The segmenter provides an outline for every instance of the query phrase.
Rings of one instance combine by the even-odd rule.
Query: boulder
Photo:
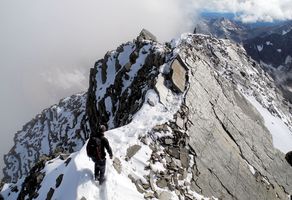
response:
[[[138,192],[141,193],[145,193],[145,191],[140,180],[139,181],[135,181],[135,185]]]
[[[55,190],[52,188],[50,188],[49,192],[47,194],[46,200],[51,200],[51,199],[53,195]]]
[[[58,188],[59,187],[61,183],[63,178],[63,174],[61,174],[57,177],[56,182],[56,188]]]
[[[180,148],[180,158],[181,164],[183,168],[188,168],[189,166],[189,153],[188,149],[184,148]]]
[[[179,128],[184,129],[184,124],[185,124],[183,119],[182,119],[180,115],[177,115],[176,122],[176,123]]]
[[[167,183],[166,179],[162,178],[160,179],[156,182],[156,185],[161,188],[166,188],[167,187]]]
[[[169,126],[167,124],[163,124],[161,125],[157,125],[152,129],[155,131],[160,132],[164,131],[163,132],[169,131]]]
[[[287,153],[286,154],[285,159],[286,159],[288,163],[292,166],[292,151],[291,151]]]
[[[154,193],[152,192],[147,192],[144,196],[145,199],[150,199],[154,198]]]
[[[154,180],[153,176],[154,176],[153,172],[150,172],[149,180],[150,186],[152,190],[153,191],[157,190],[155,189]]]
[[[127,153],[126,157],[128,160],[132,158],[141,148],[141,146],[139,145],[134,145],[132,146],[127,149]]]
[[[118,173],[121,174],[122,169],[122,165],[120,160],[119,159],[115,157],[113,161],[113,166]]]
[[[164,84],[165,79],[160,73],[156,81],[155,88],[156,92],[158,93],[160,102],[165,105],[167,105],[167,101],[168,89]]]
[[[159,200],[171,200],[173,196],[172,193],[165,191],[164,191],[160,193],[159,196]]]
[[[173,139],[169,138],[165,138],[164,141],[164,142],[166,145],[170,145],[174,143]]]
[[[137,39],[140,43],[142,40],[151,40],[156,42],[157,40],[156,35],[155,37],[152,33],[145,29],[142,29],[142,30],[139,35]]]
[[[177,159],[181,158],[180,157],[180,152],[178,148],[174,147],[169,147],[168,149],[168,153],[173,157]]]
[[[181,63],[178,59],[176,59],[172,62],[171,66],[172,72],[171,76],[171,80],[175,89],[179,92],[182,93],[184,92],[186,84],[186,77],[187,71],[186,67],[182,64]]]

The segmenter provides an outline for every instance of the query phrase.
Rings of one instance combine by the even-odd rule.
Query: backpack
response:
[[[86,148],[87,154],[90,158],[98,160],[102,160],[101,145],[101,138],[95,137],[93,137],[89,139],[88,143]]]

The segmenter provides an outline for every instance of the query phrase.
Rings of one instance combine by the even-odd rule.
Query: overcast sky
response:
[[[261,20],[270,21],[274,19],[292,19],[292,5],[291,0],[256,0],[252,1],[236,0],[111,0],[29,0],[22,1],[16,0],[0,0],[0,91],[1,95],[0,104],[0,134],[1,138],[0,151],[0,157],[12,147],[14,133],[22,128],[22,126],[45,108],[58,102],[62,98],[78,92],[86,91],[88,86],[88,75],[90,67],[109,50],[114,49],[121,43],[131,40],[136,37],[142,28],[148,29],[163,42],[177,36],[181,33],[192,29],[193,20],[197,18],[198,13],[203,10],[237,12],[239,13],[239,18],[246,22]],[[0,167],[2,168],[4,162],[0,159]]]

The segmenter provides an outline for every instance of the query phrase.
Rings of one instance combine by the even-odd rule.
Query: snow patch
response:
[[[289,55],[288,55],[285,60],[285,64],[288,65],[286,64],[292,63],[292,57]]]
[[[243,94],[250,103],[257,109],[264,119],[265,123],[265,125],[268,129],[272,135],[273,139],[273,143],[274,147],[278,149],[284,153],[286,153],[292,150],[292,132],[286,124],[279,118],[275,116],[274,116],[265,108],[252,96],[248,96],[244,94]]]
[[[263,45],[257,45],[257,48],[260,53],[263,49]]]

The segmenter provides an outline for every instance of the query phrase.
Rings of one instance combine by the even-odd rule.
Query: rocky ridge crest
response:
[[[150,89],[155,89],[159,96],[162,104],[168,100],[163,87],[171,88],[174,93],[184,93],[184,100],[180,109],[169,122],[155,126],[152,130],[140,138],[140,142],[150,146],[153,151],[149,160],[149,174],[146,178],[148,183],[133,177],[128,176],[136,186],[138,191],[144,194],[144,198],[169,199],[174,193],[178,198],[194,199],[194,191],[200,195],[222,199],[287,199],[292,190],[292,174],[291,167],[286,161],[283,153],[274,148],[271,134],[265,126],[263,119],[255,108],[248,101],[244,96],[253,96],[262,106],[281,119],[291,128],[291,106],[281,95],[270,77],[261,68],[258,64],[249,58],[243,48],[226,40],[218,40],[210,36],[186,34],[179,39],[163,45],[156,42],[152,36],[146,34],[149,38],[142,34],[134,42],[123,45],[115,51],[107,53],[104,59],[97,62],[90,75],[90,84],[86,110],[91,130],[96,131],[96,124],[105,123],[111,128],[122,126],[130,122],[133,116],[141,107],[143,103],[154,104],[145,98],[145,92]],[[128,148],[128,160],[141,149],[137,146]],[[150,166],[158,162],[162,163],[166,170],[162,171],[156,170]],[[122,170],[121,161],[115,160],[117,171]],[[157,188],[167,189],[161,193]]]

